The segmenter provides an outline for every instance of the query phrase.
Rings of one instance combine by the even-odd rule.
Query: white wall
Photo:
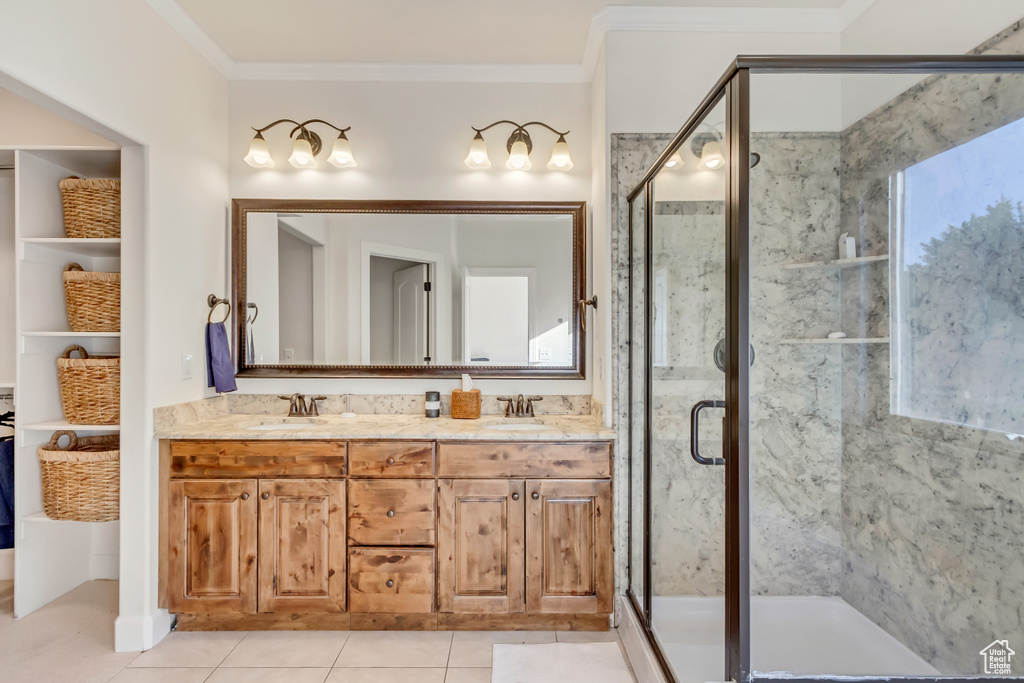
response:
[[[279,228],[276,214],[252,212],[247,219],[247,266],[257,277],[250,276],[246,283],[247,290],[246,298],[257,305],[258,313],[252,327],[253,350],[256,363],[277,363],[280,358],[280,301],[278,238]]]
[[[283,230],[278,230],[278,247],[279,299],[284,305],[280,307],[279,329],[280,349],[281,354],[278,362],[304,364],[313,363],[313,246]]]
[[[143,202],[128,204],[123,229],[123,278],[141,284],[121,301],[125,317],[122,334],[125,391],[140,398],[132,410],[122,413],[122,491],[120,613],[116,629],[118,650],[147,648],[167,632],[170,620],[156,608],[157,554],[157,460],[152,435],[152,408],[209,395],[201,370],[189,381],[181,381],[179,358],[185,352],[202,359],[207,294],[226,292],[227,98],[226,81],[145,3],[134,0],[6,0],[0,25],[0,85],[122,145],[136,143],[142,147],[127,150],[122,168],[126,190],[139,189]]]
[[[283,82],[259,81],[230,83],[230,192],[232,197],[363,199],[591,200],[590,84],[532,84],[357,82]],[[352,125],[349,136],[359,168],[340,170],[323,163],[326,169],[298,171],[286,164],[290,142],[286,125],[264,134],[278,165],[267,172],[249,167],[243,161],[254,127],[282,118],[324,118],[340,126]],[[487,171],[470,171],[463,162],[473,136],[471,126],[483,126],[500,119],[525,121],[540,120],[567,131],[575,168],[567,174],[544,169],[556,136],[541,128],[534,134],[533,171],[511,172],[504,170],[504,143],[512,129],[498,126],[485,134],[493,167]],[[459,380],[348,379],[287,381],[289,389],[308,392],[417,393],[430,389],[445,391],[459,387]],[[485,393],[517,392],[588,394],[593,390],[589,368],[586,380],[481,380],[477,385]],[[239,391],[269,393],[281,391],[282,380],[240,380]],[[324,129],[325,146],[334,140]]]
[[[0,393],[10,393],[10,388],[3,383],[14,383],[15,373],[16,338],[15,331],[15,259],[14,235],[15,195],[14,171],[0,170]],[[7,412],[5,404],[0,411]],[[0,154],[0,163],[7,164],[2,159]]]
[[[592,238],[588,242],[591,289],[587,296],[598,295],[598,311],[588,310],[588,355],[592,358],[593,376],[593,397],[604,405],[604,423],[611,426],[612,400],[613,392],[611,347],[612,331],[612,284],[615,277],[611,260],[610,198],[609,177],[610,138],[607,122],[607,41],[601,45],[591,84],[591,143],[592,163],[591,186],[591,207],[593,218]]]

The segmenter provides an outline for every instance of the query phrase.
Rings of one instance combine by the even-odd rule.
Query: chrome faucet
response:
[[[497,397],[499,401],[506,402],[504,414],[505,417],[535,417],[534,408],[534,403],[544,399],[539,396],[524,398],[524,394],[520,394],[516,397],[506,396]]]
[[[279,398],[290,402],[288,417],[319,416],[317,402],[327,399],[324,395],[310,398],[307,407],[306,398],[302,393],[296,393],[290,396],[279,396]]]

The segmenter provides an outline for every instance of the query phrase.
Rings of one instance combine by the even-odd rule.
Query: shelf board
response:
[[[120,338],[121,332],[84,332],[62,331],[25,331],[20,334],[25,337],[54,337],[58,338],[62,337],[69,338],[73,337],[78,338]]]
[[[882,344],[889,343],[889,338],[851,338],[847,337],[834,339],[824,338],[785,338],[780,341],[784,344]]]
[[[90,524],[93,522],[82,522],[74,520],[55,520],[50,518],[42,511],[37,512],[21,516],[18,520],[22,523],[27,524],[54,525],[67,524],[81,524],[86,523]],[[102,525],[110,522],[98,522]]]
[[[887,261],[889,257],[888,253],[881,255],[860,257],[849,259],[835,259],[831,260],[784,264],[782,268],[786,270],[803,269],[829,269],[855,267],[877,262]]]
[[[18,424],[17,429],[27,431],[50,431],[69,430],[85,432],[88,431],[120,431],[120,425],[88,425],[72,424],[64,420],[53,420],[51,421],[40,422],[25,424]]]
[[[121,238],[22,238],[21,242],[26,245],[35,245],[68,253],[99,257],[116,257],[120,255]]]

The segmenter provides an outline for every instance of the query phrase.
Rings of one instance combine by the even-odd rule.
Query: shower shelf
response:
[[[890,339],[888,337],[870,338],[850,338],[838,338],[834,339],[824,338],[785,338],[780,341],[784,344],[882,344],[889,343]]]
[[[842,268],[860,266],[877,262],[886,261],[890,258],[888,254],[881,254],[883,255],[866,256],[849,259],[835,259],[831,260],[784,264],[782,268],[787,270],[802,269],[819,269]]]

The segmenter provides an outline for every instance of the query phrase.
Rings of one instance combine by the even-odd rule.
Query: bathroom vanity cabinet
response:
[[[608,442],[504,442],[490,441],[170,440],[161,442],[161,604],[177,615],[179,629],[343,628],[362,629],[607,629],[613,596],[611,446]]]

